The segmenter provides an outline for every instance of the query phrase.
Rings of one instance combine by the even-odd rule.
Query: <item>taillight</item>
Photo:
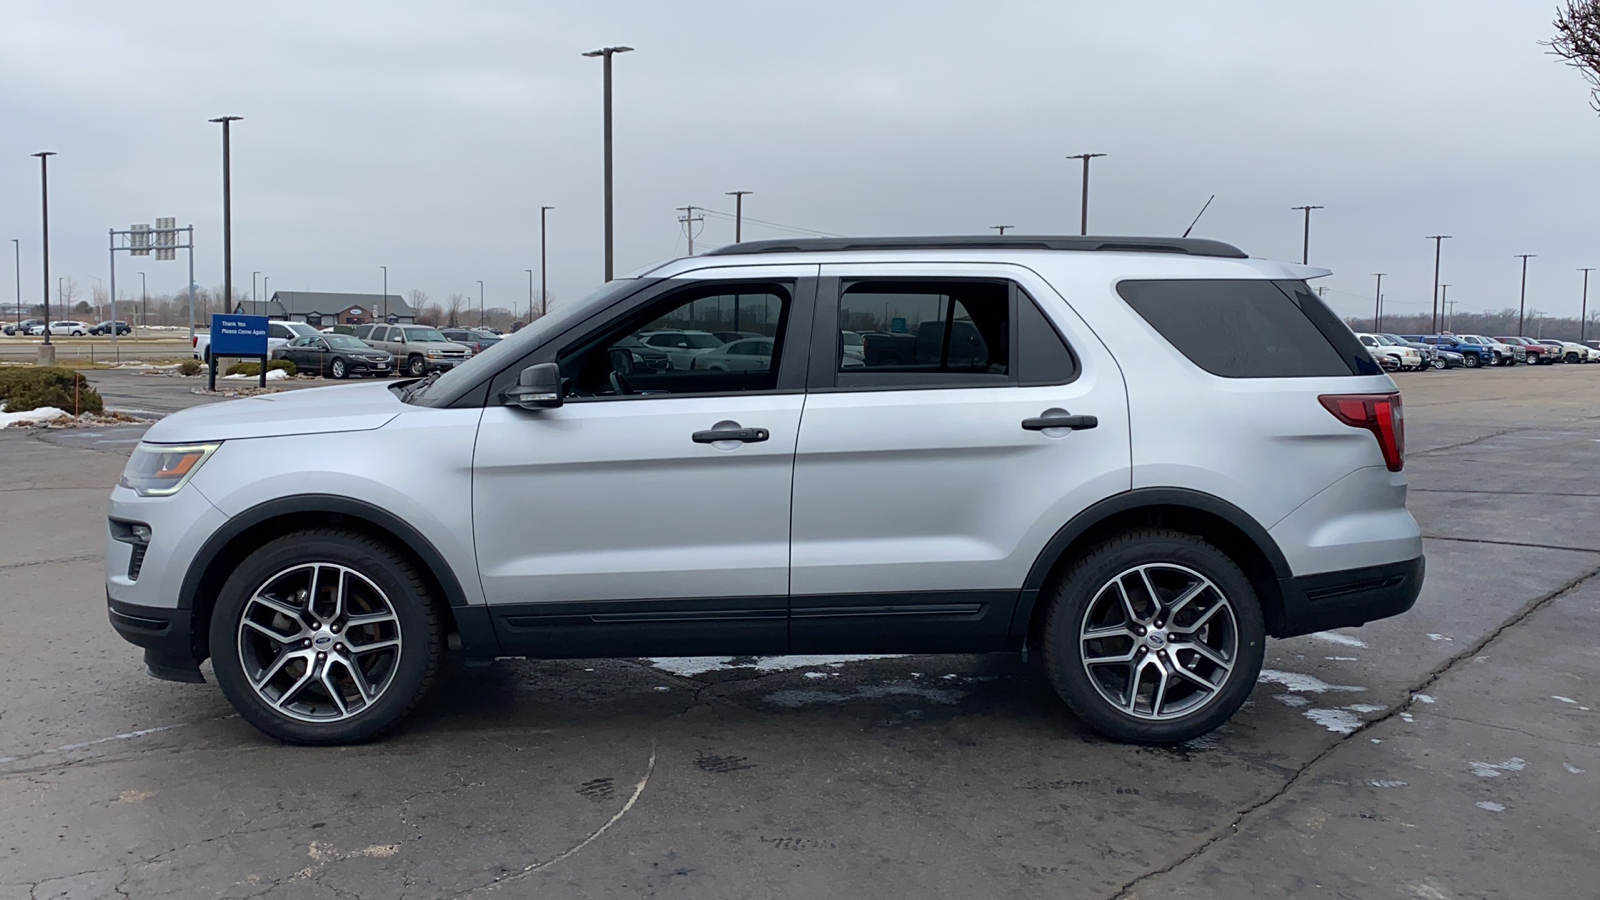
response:
[[[198,343],[198,337],[194,335],[191,339],[191,344],[192,348],[197,347]]]
[[[1322,395],[1318,399],[1326,409],[1346,425],[1371,431],[1378,440],[1387,468],[1397,473],[1403,469],[1404,441],[1404,428],[1401,396],[1397,393],[1373,394]]]

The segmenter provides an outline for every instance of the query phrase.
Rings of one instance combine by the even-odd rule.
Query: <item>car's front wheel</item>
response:
[[[1226,555],[1198,537],[1174,531],[1151,529],[1128,532],[1095,547],[1054,585],[1042,638],[1045,666],[1055,690],[1081,719],[1098,731],[1117,740],[1165,745],[1191,739],[1215,729],[1237,711],[1253,689],[1263,661],[1265,630],[1259,603],[1247,578]]]
[[[426,360],[421,356],[413,356],[408,360],[407,369],[408,374],[412,377],[423,377],[427,372]]]
[[[1480,358],[1474,354],[1468,354],[1464,356],[1463,363],[1466,368],[1478,368],[1481,362]]]
[[[1434,370],[1443,370],[1449,368],[1447,363],[1443,358],[1439,358],[1432,361],[1431,365]]]
[[[330,365],[330,370],[331,376],[335,379],[343,379],[347,377],[347,369],[345,361],[340,358],[335,358]]]
[[[397,723],[420,701],[436,675],[443,649],[440,620],[421,575],[410,562],[381,541],[357,533],[314,528],[268,541],[237,568],[221,590],[210,626],[210,643],[216,677],[226,697],[243,718],[270,736],[295,744],[345,744],[366,741]]]

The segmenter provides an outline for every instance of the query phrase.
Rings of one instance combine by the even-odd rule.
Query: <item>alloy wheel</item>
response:
[[[392,602],[374,582],[353,569],[332,563],[319,562],[296,565],[269,578],[247,599],[238,627],[239,658],[250,687],[275,712],[300,721],[320,723],[338,722],[358,715],[378,701],[394,678],[402,651],[399,620]]]
[[[1225,688],[1236,664],[1239,650],[1239,627],[1234,608],[1225,594],[1206,576],[1190,568],[1167,562],[1131,567],[1102,585],[1089,604],[1079,630],[1082,663],[1092,684],[1103,699],[1124,714],[1146,721],[1162,721],[1190,715],[1213,701]]]

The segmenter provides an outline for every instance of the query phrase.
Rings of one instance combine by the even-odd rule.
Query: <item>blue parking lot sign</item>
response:
[[[211,353],[213,357],[262,356],[267,356],[268,318],[264,316],[230,315],[213,315],[211,325]]]

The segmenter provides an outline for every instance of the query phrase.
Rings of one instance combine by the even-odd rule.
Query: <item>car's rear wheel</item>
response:
[[[1044,662],[1054,688],[1076,714],[1097,731],[1121,741],[1164,745],[1191,739],[1215,729],[1235,713],[1252,691],[1263,660],[1265,631],[1258,600],[1247,578],[1226,555],[1198,537],[1174,531],[1151,529],[1128,532],[1097,546],[1060,578],[1052,592],[1042,637]]]
[[[427,372],[425,359],[421,356],[411,356],[407,363],[407,372],[412,377],[423,377]]]
[[[295,744],[342,744],[366,741],[394,725],[418,703],[435,678],[444,646],[439,617],[421,576],[410,562],[376,539],[350,532],[320,529],[294,533],[266,543],[237,568],[221,590],[210,626],[210,642],[216,676],[226,697],[243,718],[270,736]]]
[[[330,370],[331,376],[335,379],[343,379],[347,377],[347,369],[345,361],[341,358],[335,358],[330,365]]]

